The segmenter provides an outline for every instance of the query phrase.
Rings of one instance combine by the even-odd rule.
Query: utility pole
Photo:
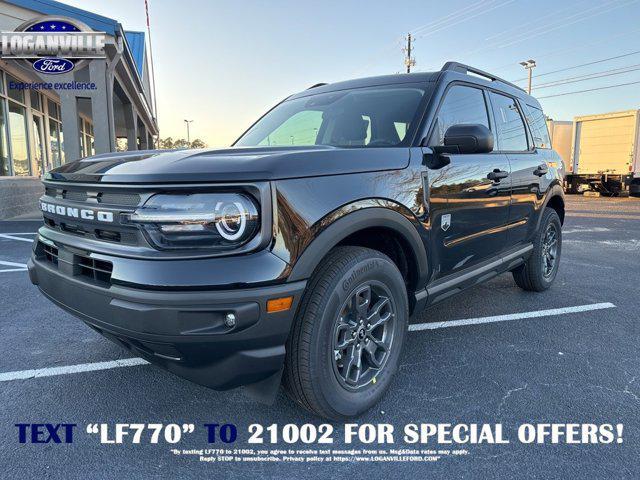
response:
[[[192,121],[194,120],[189,120],[185,119],[184,122],[186,123],[187,135],[187,141],[189,145],[191,144],[190,139],[190,123],[194,122]]]
[[[404,62],[406,66],[406,73],[410,73],[412,65],[414,67],[416,63],[414,58],[411,57],[412,51],[412,36],[409,32],[406,38],[407,42],[407,46],[403,50],[406,54]]]
[[[533,70],[536,66],[536,64],[535,60],[531,59],[519,63],[527,70],[528,70],[528,94],[531,94],[532,86],[532,74]]]

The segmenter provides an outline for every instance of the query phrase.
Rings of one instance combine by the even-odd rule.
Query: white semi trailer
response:
[[[574,117],[571,157],[566,169],[565,190],[572,193],[588,190],[597,191],[605,195],[618,195],[626,190],[632,195],[640,195],[640,110],[630,110],[620,112]]]

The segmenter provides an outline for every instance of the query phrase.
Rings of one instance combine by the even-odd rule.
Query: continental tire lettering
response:
[[[349,291],[356,280],[359,276],[365,273],[378,267],[378,260],[371,260],[361,267],[353,271],[349,277],[343,281],[342,287],[344,291]]]

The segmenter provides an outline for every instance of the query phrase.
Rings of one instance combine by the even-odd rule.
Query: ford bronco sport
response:
[[[243,386],[264,400],[273,399],[281,382],[293,400],[317,415],[337,419],[359,415],[380,400],[398,368],[410,317],[430,305],[503,272],[511,272],[518,287],[537,292],[550,288],[558,270],[564,214],[561,159],[550,147],[545,118],[538,102],[518,87],[485,72],[452,61],[437,72],[385,76],[314,86],[281,102],[250,127],[229,149],[213,150],[145,151],[103,154],[64,165],[47,174],[40,206],[44,217],[29,263],[30,278],[44,295],[100,333],[151,362],[189,380],[218,390]]]

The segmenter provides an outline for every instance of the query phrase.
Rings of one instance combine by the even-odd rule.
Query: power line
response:
[[[411,33],[415,35],[421,30],[428,28],[432,28],[438,26],[442,26],[439,24],[445,24],[449,22],[454,18],[459,15],[469,13],[487,4],[487,0],[482,0],[472,5],[468,5],[458,10],[452,12],[436,20],[411,30]],[[496,0],[491,0],[489,4],[493,3]]]
[[[613,60],[639,54],[640,50],[635,51],[620,55],[606,58],[590,62],[572,66],[536,75],[536,78],[570,70],[586,66],[602,63]],[[520,81],[527,80],[528,77],[524,77],[516,80],[511,80],[512,82],[516,82]]]
[[[478,53],[491,48],[504,48],[539,36],[549,32],[575,24],[593,17],[601,15],[610,11],[636,3],[639,0],[632,0],[616,5],[612,5],[613,1],[587,9],[573,15],[560,19],[556,22],[552,22],[551,26],[547,25],[543,25],[535,29],[522,33],[519,37],[517,36],[511,41],[506,43],[502,41],[494,42],[484,47],[477,48],[466,52],[459,56],[464,57]]]
[[[625,7],[637,2],[639,0],[631,0],[629,3],[612,5],[612,2],[585,10],[574,15],[569,16],[565,20],[575,19],[568,23],[561,22],[558,24],[550,26],[550,27],[537,32],[533,31],[510,42],[501,45],[502,48],[528,40],[558,29],[561,28],[565,28],[569,26],[614,10],[623,7]],[[604,9],[598,11],[602,6]]]
[[[640,84],[640,81],[633,81],[635,82],[630,82],[600,87],[578,91],[566,92],[558,94],[544,96],[535,98],[539,99],[543,99],[557,97],[590,92],[614,88],[636,84]]]
[[[514,2],[516,0],[508,0],[504,2],[496,5],[497,4],[492,5],[491,7],[479,12],[474,12],[474,14],[460,19],[455,20],[453,23],[448,23],[432,30],[427,33],[415,36],[415,38],[422,38],[427,36],[432,35],[440,31],[451,27],[467,21],[472,19],[486,14],[492,11],[503,7],[509,4]]]
[[[614,69],[601,71],[574,77],[570,77],[556,80],[551,82],[536,85],[533,89],[540,88],[550,88],[555,86],[583,81],[627,73],[640,69],[640,64],[632,65]]]
[[[483,40],[486,42],[493,40],[506,35],[509,36],[511,32],[520,33],[526,30],[529,30],[530,26],[540,26],[545,19],[552,17],[554,22],[556,20],[559,14],[571,10],[575,10],[578,4],[571,4],[568,6],[539,17],[537,16],[531,21],[523,24],[517,21],[517,25],[511,28],[506,29],[492,35],[491,35]],[[577,3],[583,3],[583,0],[581,0]]]
[[[602,39],[594,42],[584,44],[580,44],[580,46],[561,50],[554,50],[550,51],[548,50],[544,52],[532,55],[537,58],[547,59],[556,57],[560,55],[564,55],[585,49],[594,46],[602,46]],[[494,67],[488,67],[488,70],[494,72],[504,70],[508,68],[513,68],[517,62],[515,60],[509,63]],[[608,38],[608,41],[619,38],[640,33],[640,29],[635,29],[628,32],[621,33]]]

